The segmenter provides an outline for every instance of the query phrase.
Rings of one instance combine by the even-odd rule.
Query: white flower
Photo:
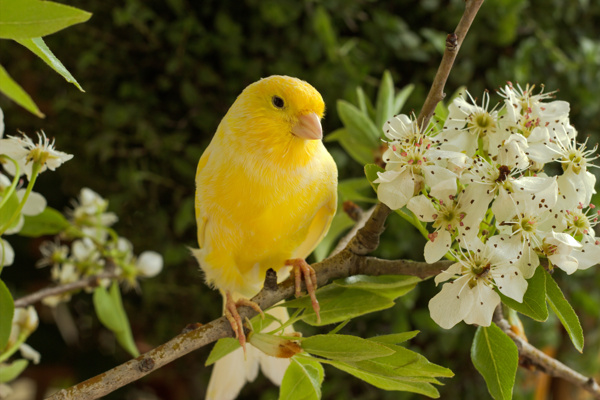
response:
[[[566,233],[562,233],[550,232],[543,240],[542,251],[553,265],[563,270],[568,274],[572,274],[578,269],[579,265],[578,260],[571,253],[575,250],[584,247],[570,235]]]
[[[24,343],[20,345],[19,350],[22,356],[27,359],[32,360],[34,364],[39,364],[41,357],[40,353],[27,344],[25,343]]]
[[[573,206],[581,202],[585,207],[590,203],[592,195],[596,192],[595,188],[596,178],[593,174],[588,171],[588,167],[597,167],[590,163],[600,156],[594,154],[598,148],[597,144],[593,149],[586,150],[587,138],[585,142],[578,145],[575,139],[565,138],[563,141],[559,139],[556,143],[559,148],[560,160],[564,172],[558,179],[559,185],[565,188],[565,192],[573,193],[575,198],[571,199]],[[570,184],[571,188],[567,188]]]
[[[153,277],[160,273],[163,267],[163,260],[162,256],[158,253],[153,251],[146,251],[141,253],[136,263],[136,267],[139,271],[140,275],[146,277]]]
[[[12,234],[20,232],[24,224],[24,219],[23,215],[32,216],[37,215],[43,211],[46,207],[47,203],[45,198],[40,194],[36,192],[31,191],[21,211],[21,213],[14,221],[10,228],[6,229],[5,234]],[[26,189],[19,189],[16,193],[19,202],[22,201],[26,191]]]
[[[36,267],[40,268],[47,266],[57,266],[67,261],[69,250],[68,246],[62,245],[56,240],[54,241],[46,241],[41,244],[39,248],[42,255],[42,258],[36,262]]]
[[[436,284],[452,279],[443,285],[442,290],[430,300],[429,307],[431,318],[443,328],[449,329],[462,320],[469,324],[476,324],[482,326],[490,326],[494,310],[500,302],[500,296],[493,290],[496,288],[505,295],[521,303],[528,283],[518,269],[513,264],[518,257],[514,249],[504,244],[504,237],[494,236],[484,244],[478,239],[462,244],[467,250],[454,254],[459,261],[435,277]]]
[[[386,171],[378,174],[378,178],[374,182],[380,184],[377,191],[379,200],[392,209],[399,209],[405,206],[410,199],[426,185],[430,187],[433,196],[445,197],[446,192],[456,193],[456,174],[453,170],[463,163],[464,155],[456,152],[442,152],[432,146],[431,131],[420,132],[417,122],[402,114],[385,123],[384,131],[387,137],[391,139],[382,159],[386,162]]]
[[[415,214],[420,221],[429,222],[433,222],[434,232],[428,235],[429,241],[425,244],[424,255],[426,262],[431,263],[438,261],[449,251],[454,237],[458,240],[468,240],[476,235],[478,231],[478,226],[465,225],[463,221],[467,213],[468,205],[463,203],[459,197],[453,196],[448,196],[448,200],[439,199],[431,199],[423,195],[411,198],[406,207]]]
[[[16,335],[16,337],[23,332],[28,335],[37,329],[39,322],[38,315],[33,306],[29,306],[26,308],[15,308],[13,316],[12,327],[11,335],[13,335],[13,330]]]
[[[4,119],[4,115],[1,107],[0,109],[0,139],[4,138],[3,137],[4,132],[5,128]]]
[[[9,242],[1,238],[0,239],[0,267],[4,267],[9,266],[13,264],[15,255],[14,251]]]
[[[21,138],[14,136],[8,136],[8,139],[0,139],[0,142],[3,153],[14,159],[21,166],[21,172],[25,174],[29,180],[31,179],[33,163],[37,162],[41,164],[40,173],[48,169],[53,171],[65,162],[73,158],[74,156],[54,149],[54,140],[50,141],[42,130],[38,135],[38,144],[35,143],[27,136],[23,133]],[[12,163],[5,163],[4,167],[12,176],[16,172]]]
[[[489,93],[485,91],[482,98],[481,106],[476,105],[476,100],[467,92],[469,98],[471,103],[461,96],[457,97],[448,108],[449,114],[439,138],[443,149],[464,152],[469,156],[473,156],[477,150],[478,146],[478,142],[481,138],[483,146],[487,149],[489,137],[495,136],[498,129],[498,114],[495,110],[496,106],[488,112],[490,98]]]
[[[114,224],[118,219],[115,213],[105,211],[108,209],[108,201],[95,192],[88,188],[83,188],[79,194],[78,201],[74,201],[74,208],[71,212],[73,222],[87,235],[94,238],[100,242],[105,242],[107,238],[108,234],[105,228]]]
[[[585,234],[581,241],[582,249],[577,249],[571,254],[578,260],[578,269],[584,270],[596,265],[600,264],[600,238]]]

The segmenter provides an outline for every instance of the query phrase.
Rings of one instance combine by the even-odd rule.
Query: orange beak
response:
[[[292,128],[292,133],[296,136],[303,139],[310,140],[321,140],[323,137],[322,127],[319,118],[316,113],[312,112],[311,113],[302,115],[299,118],[297,122]]]

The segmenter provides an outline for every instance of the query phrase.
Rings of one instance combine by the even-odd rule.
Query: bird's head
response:
[[[320,121],[324,114],[325,106],[322,98],[318,91],[309,84],[299,79],[286,76],[271,76],[262,79],[248,86],[236,100],[228,113],[232,116],[231,127],[236,133],[242,135],[249,144],[268,143],[270,149],[288,149],[292,146],[303,147],[311,142],[322,139],[323,135]]]

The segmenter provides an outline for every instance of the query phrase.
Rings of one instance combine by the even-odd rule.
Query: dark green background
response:
[[[47,37],[45,41],[87,92],[80,93],[19,44],[0,41],[0,63],[32,96],[47,117],[41,121],[2,97],[0,103],[5,114],[6,134],[15,134],[17,129],[31,134],[40,129],[56,139],[57,148],[76,156],[54,173],[43,173],[36,186],[52,206],[62,211],[82,187],[90,187],[110,200],[110,209],[119,215],[118,232],[133,242],[137,253],[151,248],[165,255],[165,268],[159,277],[141,282],[142,293],[125,293],[126,306],[138,346],[144,352],[172,338],[189,322],[207,322],[221,315],[221,302],[218,293],[207,288],[188,248],[196,245],[193,199],[195,166],[220,120],[245,85],[272,74],[286,74],[307,80],[322,93],[328,108],[323,130],[330,132],[341,126],[335,107],[337,99],[354,100],[356,86],[361,85],[372,99],[384,70],[389,68],[398,89],[412,82],[417,87],[403,111],[419,110],[439,63],[446,35],[454,29],[462,13],[464,1],[227,0],[213,1],[76,1],[64,2],[94,13],[88,22]],[[546,85],[546,91],[561,89],[557,97],[570,102],[572,124],[592,143],[598,143],[600,128],[600,29],[600,4],[594,1],[488,0],[483,6],[461,50],[447,85],[448,94],[465,84],[479,98],[485,87],[493,91],[508,81]],[[432,282],[426,282],[390,310],[353,320],[342,332],[364,336],[413,329],[423,331],[410,345],[437,363],[451,368],[457,375],[440,388],[443,399],[487,398],[487,389],[468,359],[474,328],[463,324],[446,332],[429,320],[427,302],[436,291]],[[90,296],[83,293],[57,312],[71,317],[79,335],[75,344],[67,344],[57,329],[52,311],[38,305],[42,325],[29,341],[42,355],[42,363],[24,374],[51,385],[70,385],[102,372],[129,358],[94,316]],[[587,336],[585,355],[578,355],[555,319],[541,325],[523,318],[533,343],[556,350],[560,359],[588,374],[598,371],[599,276],[593,268],[567,280],[560,270],[555,275],[579,314]],[[209,350],[203,348],[106,397],[110,399],[202,399],[210,371],[202,366]],[[33,267],[40,241],[11,240],[18,252],[17,263],[3,272],[18,297],[44,286],[49,280],[49,269],[37,270]],[[421,396],[381,392],[328,366],[323,391],[324,399],[407,399]],[[387,257],[421,259],[423,241],[395,216],[391,217],[378,254]],[[341,178],[362,176],[362,168],[334,144],[327,144],[339,165]],[[242,391],[244,399],[275,399],[278,391],[263,377]],[[531,374],[520,371],[515,398],[532,398]],[[311,328],[298,327],[307,334],[318,332]]]

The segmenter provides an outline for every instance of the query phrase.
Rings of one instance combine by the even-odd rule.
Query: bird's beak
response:
[[[292,128],[292,133],[296,136],[303,139],[310,140],[320,140],[323,138],[322,127],[319,118],[316,113],[312,112],[311,113],[302,115],[299,118],[297,122]]]

